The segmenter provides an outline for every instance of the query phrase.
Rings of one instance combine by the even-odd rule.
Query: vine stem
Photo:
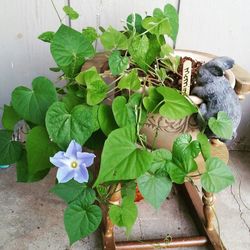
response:
[[[61,18],[57,9],[53,1],[54,0],[50,0],[55,11],[58,17],[61,24],[62,24],[62,18]]]
[[[142,36],[146,34],[151,30],[158,26],[160,24],[168,19],[168,17],[163,18],[160,22],[159,22],[154,25],[150,28],[146,30],[146,31],[142,33],[137,35],[138,36]]]
[[[154,113],[157,109],[158,107],[159,109],[160,105],[162,105],[165,101],[166,100],[162,100],[162,101],[158,103],[151,113]]]

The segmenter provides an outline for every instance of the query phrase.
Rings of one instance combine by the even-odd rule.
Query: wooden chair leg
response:
[[[214,193],[206,192],[203,188],[202,190],[203,194],[202,198],[203,204],[203,210],[205,218],[205,225],[207,230],[210,231],[214,230],[213,222],[214,214],[214,206],[215,198],[213,194]]]
[[[103,245],[105,250],[116,250],[115,240],[114,233],[114,226],[109,217],[108,212],[108,208],[106,205],[104,208],[104,205],[102,209],[103,211],[104,220],[103,223]],[[121,198],[121,185],[119,184],[115,186],[113,186],[111,187],[111,191],[113,194],[109,201],[110,203],[115,205],[119,205]]]

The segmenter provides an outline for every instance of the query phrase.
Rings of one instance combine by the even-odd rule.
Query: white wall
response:
[[[167,3],[171,3],[177,8],[179,4],[180,29],[176,44],[176,48],[191,49],[213,53],[219,55],[226,55],[230,56],[236,60],[236,62],[250,71],[250,22],[248,17],[250,12],[250,1],[242,0],[175,0],[168,1],[164,0],[61,0],[54,0],[55,3],[62,17],[62,7],[68,3],[80,13],[80,19],[71,21],[71,26],[79,30],[87,26],[96,26],[100,25],[105,27],[109,24],[118,28],[122,27],[121,20],[126,18],[129,13],[134,12],[143,13],[147,11],[150,15],[155,7],[162,7]],[[47,68],[55,66],[49,51],[49,44],[44,43],[37,39],[37,36],[43,32],[48,30],[55,31],[60,23],[51,4],[50,0],[1,0],[0,13],[0,32],[1,36],[0,43],[0,106],[9,102],[12,89],[16,86],[21,84],[29,86],[33,78],[40,75],[46,76],[52,79],[56,78],[55,73],[50,72]],[[250,117],[247,115],[250,110],[250,97],[243,104],[244,115],[242,121],[238,138],[239,144],[246,148],[250,148]],[[67,17],[64,22],[69,23]]]

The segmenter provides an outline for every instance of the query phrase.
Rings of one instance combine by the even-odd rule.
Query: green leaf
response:
[[[48,173],[48,169],[46,169],[42,171],[31,174],[30,175],[29,170],[27,158],[27,154],[25,150],[23,150],[22,153],[21,158],[17,161],[16,166],[16,170],[17,182],[25,182],[23,183],[31,182],[35,182],[40,180]]]
[[[61,69],[58,67],[52,67],[48,69],[51,71],[54,72],[60,72]]]
[[[167,163],[172,160],[172,156],[171,152],[165,149],[157,149],[152,152],[153,156],[153,160],[152,165],[149,171],[154,173],[159,170],[166,170],[167,168]]]
[[[108,86],[100,76],[97,71],[95,67],[92,67],[87,70],[83,72],[82,72],[76,77],[76,81],[81,84],[86,84],[87,88],[87,104],[90,105],[95,105],[101,102],[106,96],[109,88],[108,87]]]
[[[220,111],[217,115],[217,119],[213,117],[210,118],[208,122],[208,125],[212,132],[216,135],[222,138],[227,139],[231,139],[233,134],[233,126],[232,121],[227,114],[227,113]]]
[[[5,129],[10,130],[14,130],[14,127],[19,120],[21,120],[21,118],[16,112],[13,108],[12,106],[4,105],[4,108],[2,118],[2,124]]]
[[[101,222],[102,216],[101,210],[98,206],[94,205],[85,204],[85,202],[80,200],[76,200],[75,202],[70,203],[64,214],[64,220],[65,228],[67,232],[70,242],[71,245],[75,242],[87,236],[97,230]]]
[[[110,55],[108,60],[109,64],[109,68],[110,68],[112,74],[114,75],[118,75],[124,72],[125,68],[126,70],[129,64],[129,60],[128,57],[122,57],[120,51],[114,50],[116,51],[113,51],[111,55]]]
[[[48,32],[45,32],[40,35],[39,35],[38,39],[42,40],[40,41],[51,43],[53,41],[54,35],[55,33],[51,31],[46,31]]]
[[[98,38],[98,35],[95,28],[91,27],[86,27],[88,28],[84,28],[82,31],[82,35],[92,43]]]
[[[128,106],[126,98],[123,96],[118,96],[113,100],[112,105],[112,109],[114,116],[116,122],[119,127],[124,127],[130,125],[134,125],[136,124],[136,120],[134,110],[132,109]]]
[[[181,119],[198,111],[197,107],[195,106],[191,103],[175,89],[168,87],[162,87],[164,86],[157,88],[158,93],[160,93],[164,98],[165,104],[160,108],[159,112],[161,115],[173,120],[177,119]]]
[[[234,178],[229,168],[223,161],[218,158],[214,157],[210,158],[208,158],[206,162],[206,169],[205,173],[202,174],[201,179],[201,183],[203,188],[208,192],[216,193],[219,192],[230,185],[234,184]]]
[[[160,50],[160,45],[156,37],[151,35],[149,39],[146,35],[141,36],[143,37],[135,36],[131,41],[131,43],[128,49],[129,52],[132,57],[132,58],[143,70],[147,71],[149,67],[155,59],[158,54],[159,54]]]
[[[127,25],[128,29],[132,31],[134,30],[138,33],[140,34],[141,33],[145,31],[145,30],[142,26],[142,18],[139,14],[135,13],[130,14],[127,18]]]
[[[48,134],[45,127],[38,126],[33,128],[29,131],[29,132],[27,136],[26,147],[27,155],[28,171],[29,177],[36,176],[41,179],[45,177],[48,173],[52,165],[49,160],[49,157],[52,157],[59,149],[55,143],[51,142],[48,136]]]
[[[140,82],[141,82],[138,76],[138,74],[137,69],[132,69],[129,74],[124,74],[124,75],[121,79],[118,84],[118,86],[120,89],[124,89],[135,90],[135,91],[140,89],[141,85]]]
[[[198,141],[196,140],[192,141],[192,136],[189,134],[182,134],[176,138],[173,144],[173,147],[172,152],[174,156],[178,158],[178,156],[186,155],[192,157],[192,158],[196,158],[199,155],[200,151],[200,146]]]
[[[171,32],[168,34],[172,39],[175,43],[176,40],[179,28],[179,22],[178,13],[174,6],[170,5],[172,4],[167,4],[164,8],[164,14],[168,17],[170,26],[171,28]]]
[[[143,104],[146,110],[151,113],[159,113],[159,109],[160,107],[159,103],[161,103],[163,99],[162,95],[159,94],[155,87],[149,87],[148,92],[148,96],[144,97],[143,100]]]
[[[74,20],[78,19],[79,15],[72,7],[68,6],[65,6],[64,5],[63,10],[68,17],[72,20]]]
[[[44,121],[46,113],[51,104],[57,101],[57,94],[52,82],[44,77],[38,77],[33,80],[32,85],[32,90],[26,87],[22,86],[15,88],[12,94],[12,100],[11,102],[15,110],[22,118],[35,124],[41,125],[44,124]]]
[[[192,139],[191,135],[187,134],[183,134],[178,137],[175,140],[173,144],[172,155],[173,153],[173,160],[176,165],[183,170],[186,175],[196,170],[197,170],[197,165],[195,161],[194,162],[194,158],[196,158],[200,152],[200,146],[198,141],[192,141]]]
[[[208,139],[206,135],[202,133],[199,133],[197,136],[197,140],[199,141],[202,155],[203,155],[203,157],[206,161],[209,157],[210,159],[211,153],[211,144],[210,144]]]
[[[66,104],[67,110],[71,111],[75,106],[85,103],[85,102],[84,98],[79,97],[75,94],[77,93],[72,92],[68,92],[65,96],[64,94],[62,101]]]
[[[104,145],[101,161],[101,165],[99,175],[95,185],[105,182],[109,181],[134,179],[145,173],[151,165],[152,159],[152,154],[145,149],[139,148],[136,143],[136,137],[135,128],[132,126],[122,128],[118,129],[111,132]]]
[[[127,197],[131,199],[133,201],[134,201],[136,193],[136,185],[137,185],[135,181],[133,180],[131,181],[129,181],[122,183],[121,190],[122,197]]]
[[[122,33],[110,26],[100,37],[101,42],[105,49],[108,50],[117,49],[126,50],[128,47],[128,40],[126,36]]]
[[[169,194],[171,190],[172,186],[172,183],[170,179],[164,176],[153,174],[146,173],[138,178],[137,181],[139,189],[145,200],[149,202],[154,208],[158,209],[165,200]]]
[[[163,44],[161,47],[160,57],[165,58],[163,57],[168,57],[170,53],[174,52],[173,51],[173,48],[168,44]]]
[[[62,69],[66,76],[70,78],[74,78],[78,72],[80,72],[81,68],[84,63],[86,58],[92,57],[95,53],[92,43],[79,32],[67,26],[62,24],[58,30],[55,34],[54,38],[51,44],[51,53],[54,59],[58,66]]]
[[[104,104],[100,104],[98,111],[98,119],[100,126],[101,129],[106,136],[107,136],[114,130],[118,128],[118,127],[115,121],[111,106]]]
[[[122,202],[121,206],[112,205],[110,208],[109,212],[109,216],[113,224],[114,224],[120,227],[126,227],[126,230],[127,234],[131,231],[132,227],[134,224],[137,218],[138,214],[138,210],[133,200],[132,200],[128,197],[124,197],[122,201]]]
[[[27,158],[25,150],[23,150],[20,158],[16,163],[16,178],[17,182],[29,182],[28,167]]]
[[[171,30],[171,27],[168,18],[164,16],[160,17],[156,17],[152,16],[154,17],[146,17],[142,22],[142,26],[151,33],[160,36],[158,35],[170,34]]]
[[[91,136],[85,143],[84,146],[91,150],[102,150],[104,144],[106,139],[107,139],[106,135],[99,129],[100,130],[95,131]]]
[[[87,187],[86,184],[79,183],[74,180],[71,180],[66,183],[59,183],[54,186],[50,191],[55,194],[62,199],[67,203],[70,203],[78,199],[80,199],[85,204],[92,204],[95,200],[96,196],[95,195],[95,191],[92,189]]]
[[[10,131],[4,130],[0,130],[0,165],[6,165],[14,163],[21,157],[22,149],[22,145],[21,143],[16,141],[12,141],[12,132]]]
[[[69,112],[67,109],[65,104],[61,102],[55,102],[49,109],[46,116],[46,127],[48,131],[50,138],[62,148],[66,149],[72,139],[75,139],[79,144],[83,145],[92,134],[95,131],[99,129],[99,126],[97,118],[97,107],[90,107],[86,105],[80,105],[76,106]]]
[[[174,182],[178,184],[181,184],[185,182],[185,179],[187,174],[185,170],[174,163],[174,162],[171,161],[166,163],[167,167],[167,171],[173,183]]]

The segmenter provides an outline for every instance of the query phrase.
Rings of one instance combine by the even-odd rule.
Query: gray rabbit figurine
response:
[[[236,136],[236,131],[241,119],[241,108],[240,103],[238,97],[235,92],[230,85],[228,80],[224,76],[224,71],[233,67],[234,62],[231,58],[225,57],[218,57],[206,63],[200,67],[197,76],[197,86],[192,90],[192,94],[198,96],[205,101],[200,106],[200,112],[207,122],[210,117],[215,117],[220,110],[226,112],[231,119],[233,124],[233,138],[237,137]],[[208,128],[205,132],[209,137],[217,138]],[[199,124],[199,117],[198,122]]]

